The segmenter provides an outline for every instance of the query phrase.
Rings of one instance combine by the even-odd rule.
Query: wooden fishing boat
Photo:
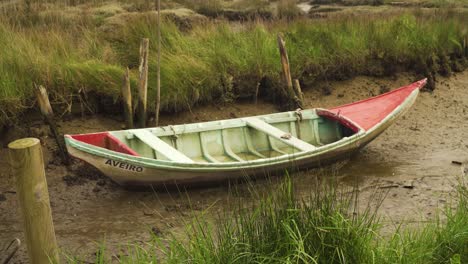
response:
[[[243,177],[283,173],[287,169],[320,166],[347,157],[367,144],[381,133],[412,106],[421,88],[427,83],[425,79],[384,94],[364,100],[330,109],[312,109],[217,121],[140,129],[135,129],[87,134],[65,135],[68,150],[71,155],[92,165],[119,184],[131,186],[178,184],[194,184],[221,181]]]

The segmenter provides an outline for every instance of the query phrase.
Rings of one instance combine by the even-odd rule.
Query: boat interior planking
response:
[[[291,111],[261,116],[200,123],[118,131],[110,131],[109,138],[102,140],[102,147],[124,153],[154,159],[190,163],[209,163],[242,162],[291,154],[297,152],[312,150],[318,147],[335,142],[345,137],[353,135],[354,131],[340,122],[317,114],[315,109],[300,111]],[[124,144],[124,147],[112,147],[116,145]],[[134,150],[130,154],[127,149]]]

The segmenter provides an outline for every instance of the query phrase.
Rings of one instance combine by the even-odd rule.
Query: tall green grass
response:
[[[379,250],[379,255],[380,259],[378,263],[464,263],[468,263],[468,190],[463,181],[458,188],[458,191],[454,201],[456,202],[456,209],[450,208],[455,204],[448,204],[438,216],[435,222],[420,226],[414,230],[397,230],[388,241],[382,241]]]
[[[377,193],[372,197],[374,203],[363,211],[356,208],[359,200],[357,191],[348,192],[337,188],[335,182],[320,184],[308,196],[296,197],[295,188],[290,179],[286,179],[278,186],[270,188],[267,194],[260,195],[255,191],[251,192],[254,202],[246,203],[244,199],[233,203],[235,207],[213,220],[204,213],[194,216],[193,221],[188,224],[185,234],[176,236],[169,234],[164,237],[154,236],[153,240],[145,245],[127,245],[117,259],[121,263],[304,263],[466,263],[468,259],[468,191],[462,183],[455,200],[457,209],[451,209],[449,204],[435,222],[422,224],[418,229],[397,229],[392,235],[383,237],[379,236],[380,226],[377,211],[386,193]],[[96,263],[109,263],[104,247],[98,250]]]
[[[349,17],[319,20],[269,21],[251,21],[240,24],[223,21],[208,21],[196,23],[189,32],[179,28],[178,20],[164,18],[162,45],[162,111],[178,111],[190,108],[195,104],[254,96],[258,82],[261,96],[280,99],[281,72],[276,37],[279,32],[284,33],[291,63],[293,76],[308,84],[320,79],[345,79],[360,74],[381,75],[392,74],[398,70],[412,70],[429,76],[438,71],[441,65],[450,73],[450,61],[466,63],[466,47],[462,43],[466,36],[468,22],[465,15],[455,12],[438,11],[429,15],[423,12],[400,15]],[[123,67],[130,66],[135,80],[138,62],[138,51],[141,38],[146,37],[150,39],[149,105],[152,109],[156,79],[156,13],[118,12],[105,15],[91,8],[83,9],[73,7],[59,12],[47,9],[30,14],[25,13],[3,14],[0,19],[0,123],[10,122],[23,111],[33,106],[32,88],[34,83],[43,84],[50,90],[55,103],[69,102],[78,91],[92,92],[118,100]]]

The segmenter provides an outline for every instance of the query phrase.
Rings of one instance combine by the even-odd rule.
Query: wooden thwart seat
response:
[[[168,144],[147,130],[145,129],[133,129],[135,130],[129,130],[130,134],[131,133],[147,145],[156,151],[160,155],[162,155],[171,161],[189,163],[193,163],[194,161]]]
[[[265,122],[258,118],[254,117],[250,117],[248,118],[243,118],[247,125],[260,131],[288,145],[298,149],[301,151],[311,151],[316,149],[316,147],[308,143],[297,138],[292,136],[288,139],[282,137],[287,133]]]

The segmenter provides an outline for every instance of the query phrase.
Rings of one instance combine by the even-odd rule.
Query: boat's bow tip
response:
[[[418,89],[421,89],[427,84],[427,80],[429,79],[425,78],[421,80],[420,80],[415,83],[417,85]]]

